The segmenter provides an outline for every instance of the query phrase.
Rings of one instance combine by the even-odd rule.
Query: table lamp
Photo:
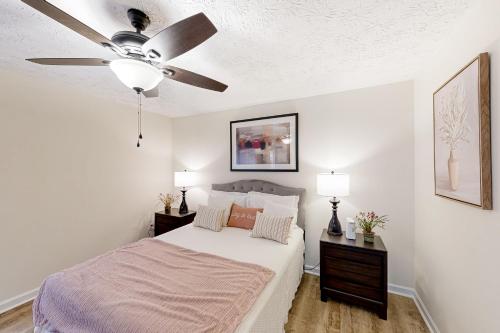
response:
[[[186,191],[191,187],[195,185],[195,173],[185,170],[183,171],[174,173],[174,186],[179,188],[182,193],[182,201],[179,207],[179,214],[188,214],[188,207],[185,199],[186,195]]]
[[[317,193],[322,196],[333,197],[330,201],[333,210],[331,219],[328,228],[328,234],[338,236],[343,234],[341,225],[337,215],[337,207],[340,202],[337,197],[349,196],[349,175],[341,173],[336,173],[332,171],[331,173],[321,173],[317,175]]]

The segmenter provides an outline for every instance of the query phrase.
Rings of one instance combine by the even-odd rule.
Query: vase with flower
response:
[[[460,182],[459,172],[460,162],[458,156],[458,148],[461,143],[469,143],[468,137],[471,130],[467,122],[467,107],[465,90],[463,84],[457,84],[451,88],[448,94],[443,98],[439,116],[443,124],[439,127],[440,139],[449,147],[448,169],[449,188],[453,191],[459,190]]]
[[[176,202],[178,200],[179,196],[179,195],[172,194],[170,193],[165,193],[167,194],[160,193],[159,198],[159,200],[163,203],[165,211],[166,214],[170,214],[172,204]]]
[[[375,234],[373,230],[377,227],[384,229],[386,223],[389,221],[387,215],[379,216],[373,211],[367,212],[361,212],[357,214],[356,219],[359,227],[363,230],[364,242],[369,243],[373,243]]]

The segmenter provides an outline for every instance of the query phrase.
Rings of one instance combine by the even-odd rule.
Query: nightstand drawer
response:
[[[159,235],[176,229],[185,225],[184,221],[172,221],[174,222],[164,223],[156,223],[155,226],[155,235]]]
[[[383,291],[379,288],[374,288],[352,282],[345,281],[337,278],[331,277],[327,275],[324,280],[324,287],[328,288],[348,294],[350,294],[369,299],[377,301],[383,301]]]
[[[186,214],[179,214],[177,209],[172,209],[171,213],[159,212],[155,213],[155,220],[154,231],[155,237],[162,234],[173,230],[186,225],[192,222],[196,214],[195,212],[191,211]]]
[[[327,257],[325,259],[326,263],[322,267],[326,275],[337,279],[350,281],[368,286],[378,288],[382,287],[382,274],[381,269],[375,269],[371,266],[365,267],[353,263],[343,262],[339,259],[331,259]]]
[[[322,245],[321,250],[325,256],[348,259],[352,261],[363,263],[376,266],[380,266],[382,262],[382,256],[370,254],[365,252],[356,252],[348,249],[344,249],[339,246]]]

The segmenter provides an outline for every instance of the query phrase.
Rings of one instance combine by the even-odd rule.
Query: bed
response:
[[[286,187],[266,181],[256,180],[242,180],[230,183],[212,185],[212,189],[217,191],[246,193],[252,191],[285,196],[294,195],[299,196],[299,207],[297,224],[292,226],[287,245],[264,239],[249,237],[249,230],[234,228],[225,228],[220,232],[214,232],[206,229],[195,227],[190,224],[157,237],[157,239],[168,244],[245,263],[254,264],[273,270],[274,275],[262,290],[249,310],[238,325],[235,331],[239,333],[246,332],[266,333],[283,332],[288,317],[288,313],[303,274],[304,250],[304,232],[303,197],[305,190],[298,188]],[[46,331],[35,328],[35,332],[46,332]]]

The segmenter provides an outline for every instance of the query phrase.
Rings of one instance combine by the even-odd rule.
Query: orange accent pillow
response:
[[[234,227],[246,229],[250,230],[253,229],[256,219],[257,212],[263,212],[263,208],[248,208],[242,207],[234,203],[233,205],[227,226],[230,227]]]

